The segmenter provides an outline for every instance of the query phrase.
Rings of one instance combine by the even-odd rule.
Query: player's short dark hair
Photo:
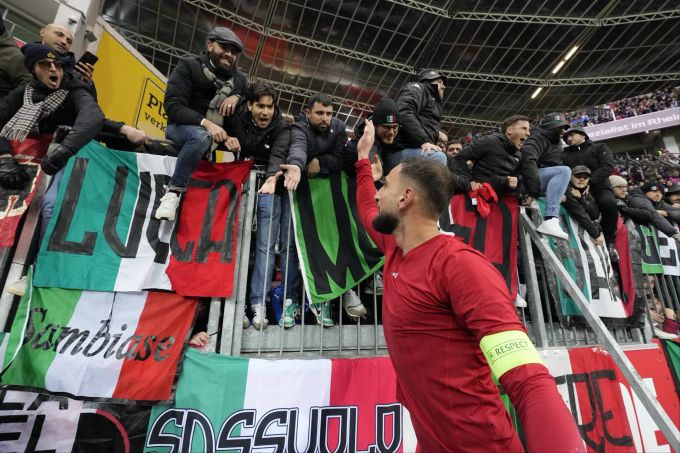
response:
[[[524,115],[514,115],[507,118],[502,122],[501,127],[501,132],[506,132],[507,128],[519,121],[526,121],[531,122],[530,118]]]
[[[452,179],[451,174],[447,167],[433,160],[420,157],[408,158],[401,161],[401,175],[407,177],[416,183],[418,189],[425,195],[426,207],[431,214],[437,217],[447,208],[452,194]]]
[[[319,103],[326,107],[333,106],[333,102],[330,96],[322,93],[317,93],[310,96],[307,103],[307,108],[310,109],[313,107],[314,103]]]
[[[271,96],[275,105],[277,101],[277,95],[276,91],[272,85],[266,83],[258,82],[254,82],[249,85],[246,100],[252,103],[258,102],[261,97],[266,96]]]

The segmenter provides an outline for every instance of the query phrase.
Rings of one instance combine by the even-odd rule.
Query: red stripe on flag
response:
[[[357,433],[357,443],[355,451],[367,451],[369,446],[376,444],[376,405],[396,404],[396,377],[391,363],[388,357],[380,357],[367,359],[332,359],[331,385],[330,392],[330,406],[353,406],[358,408]],[[332,452],[336,446],[338,437],[337,425],[330,425],[335,429],[329,430],[328,445]],[[392,420],[388,417],[384,436],[385,444],[390,445],[393,436]]]
[[[149,292],[135,332],[142,339],[140,344],[130,344],[128,351],[130,357],[134,355],[140,358],[136,360],[125,359],[112,398],[119,398],[137,400],[164,401],[170,398],[178,363],[190,328],[193,322],[197,302],[172,293],[156,292]],[[170,341],[174,341],[171,346],[159,349],[158,345],[167,346]]]
[[[186,296],[205,297],[227,297],[232,295],[235,264],[237,257],[238,210],[242,184],[249,174],[253,161],[235,162],[237,163],[211,164],[202,161],[197,170],[192,174],[192,178],[207,184],[207,188],[190,186],[185,195],[182,204],[176,236],[177,247],[188,255],[180,258],[174,249],[166,272],[172,284],[172,288],[179,294]],[[225,231],[231,213],[234,221],[229,231]],[[230,250],[230,256],[226,256],[226,250]],[[225,239],[230,243],[225,245]],[[236,191],[229,191],[235,187]]]
[[[619,254],[619,271],[621,276],[623,299],[623,305],[627,316],[631,316],[634,308],[635,292],[635,285],[633,273],[632,262],[629,240],[629,233],[628,229],[619,215],[617,222],[617,231],[616,235],[615,246]]]

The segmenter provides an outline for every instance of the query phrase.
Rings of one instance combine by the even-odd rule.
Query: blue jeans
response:
[[[564,196],[570,181],[571,175],[571,169],[566,166],[552,166],[554,167],[539,168],[538,172],[541,194],[545,194],[546,202],[544,217],[558,217],[562,197]]]
[[[291,207],[288,193],[281,195],[257,194],[257,222],[255,256],[253,274],[251,280],[251,292],[250,297],[251,307],[263,302],[271,286],[274,268],[275,252],[275,246],[280,236],[281,251],[280,270],[284,274],[286,294],[284,298],[296,300],[299,295],[298,289],[299,285],[298,259],[296,251],[294,232],[291,214]]]
[[[403,160],[412,157],[422,157],[434,160],[444,166],[447,167],[447,158],[445,152],[435,151],[422,152],[424,151],[419,148],[406,148],[402,150],[394,152],[389,152],[385,153],[385,174],[387,174]]]
[[[40,245],[44,237],[55,207],[59,188],[65,172],[65,166],[55,174],[50,181],[50,184],[41,202],[41,217],[42,215],[40,234]]]
[[[170,181],[168,189],[180,192],[186,191],[190,177],[193,172],[197,167],[201,159],[210,149],[212,143],[212,139],[206,130],[200,126],[180,124],[168,124],[166,131],[167,138],[173,141],[179,146],[181,146],[173,175]]]

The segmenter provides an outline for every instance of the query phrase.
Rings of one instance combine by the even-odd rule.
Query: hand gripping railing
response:
[[[520,213],[520,223],[521,229],[528,233],[533,243],[538,249],[543,257],[545,265],[554,272],[566,291],[577,305],[589,325],[595,333],[598,339],[610,354],[625,378],[654,421],[665,436],[673,450],[680,451],[680,433],[673,422],[647,387],[643,383],[641,377],[614,338],[599,318],[591,310],[588,302],[581,291],[547,243],[536,230],[533,223],[523,209]]]

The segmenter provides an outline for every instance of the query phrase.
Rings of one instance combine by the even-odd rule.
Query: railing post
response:
[[[526,298],[532,321],[532,330],[534,334],[534,339],[535,345],[539,348],[544,348],[548,346],[547,333],[542,308],[535,263],[531,241],[521,224],[517,226],[520,243],[520,249],[523,253],[522,259],[522,263],[527,292]],[[520,208],[520,212],[524,212],[524,208]]]

